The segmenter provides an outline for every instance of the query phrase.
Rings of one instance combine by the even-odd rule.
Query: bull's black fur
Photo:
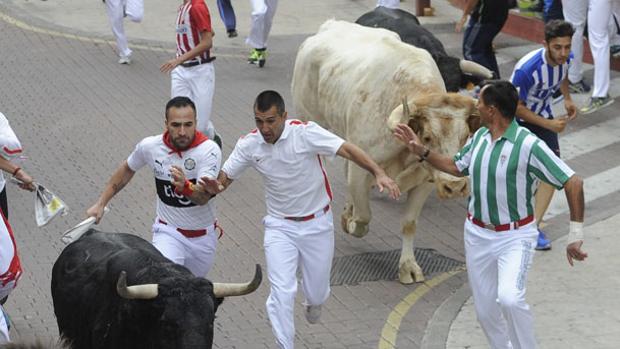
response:
[[[398,9],[391,9],[380,6],[358,18],[356,23],[366,26],[384,28],[397,33],[400,37],[402,41],[409,44],[428,51],[437,65],[441,74],[448,92],[458,92],[460,87],[464,87],[469,82],[476,84],[481,80],[467,74],[463,74],[460,68],[460,58],[450,56],[447,54],[443,45],[432,33],[420,25],[420,23],[416,16],[408,12]]]
[[[211,348],[213,339],[213,323],[216,309],[222,300],[214,298],[212,282],[193,276],[189,270],[168,260],[147,241],[135,235],[118,233],[103,233],[91,230],[65,248],[53,266],[51,289],[55,312],[61,336],[67,339],[73,349],[91,349],[186,348]],[[150,300],[130,300],[122,298],[117,294],[116,285],[121,271],[127,271],[127,286],[154,283],[159,285],[157,298]]]

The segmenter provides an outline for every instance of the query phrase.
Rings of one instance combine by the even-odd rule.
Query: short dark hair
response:
[[[284,100],[278,92],[271,90],[265,90],[259,94],[256,98],[254,105],[254,109],[260,112],[265,112],[275,106],[277,111],[278,115],[282,115],[285,111],[285,107]]]
[[[505,118],[512,119],[514,118],[518,104],[519,99],[517,90],[510,82],[503,80],[489,80],[484,82],[483,88],[484,88],[483,94],[481,91],[480,98],[483,100],[484,104],[496,107]]]
[[[560,37],[572,37],[574,33],[574,27],[569,23],[563,20],[559,20],[555,19],[557,20],[552,20],[548,22],[545,26],[545,40],[548,44],[552,39]]]
[[[166,121],[168,118],[168,112],[170,108],[181,108],[189,106],[193,109],[194,113],[194,117],[196,117],[196,108],[194,103],[190,98],[183,96],[178,96],[169,100],[166,105],[165,113]]]

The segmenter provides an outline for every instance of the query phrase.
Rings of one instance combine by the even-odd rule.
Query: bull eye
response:
[[[423,137],[423,141],[426,145],[427,144],[431,142],[431,138],[432,137],[427,136]]]

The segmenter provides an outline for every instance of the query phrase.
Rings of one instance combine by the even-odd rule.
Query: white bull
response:
[[[477,127],[478,119],[474,99],[460,95],[447,93],[438,68],[428,52],[401,42],[397,34],[383,29],[365,27],[348,22],[329,20],[321,26],[318,33],[304,41],[297,54],[292,83],[292,95],[297,112],[301,117],[315,121],[361,147],[395,179],[403,192],[408,193],[406,210],[402,222],[403,243],[399,265],[399,280],[405,284],[424,281],[424,276],[414,257],[413,240],[419,215],[424,203],[435,186],[441,199],[468,195],[467,180],[439,173],[407,151],[404,145],[393,138],[392,131],[397,122],[407,123],[415,130],[427,147],[444,154],[454,155]],[[358,237],[366,235],[371,217],[369,195],[373,179],[363,170],[350,162],[346,166],[348,193],[347,202],[341,219],[343,231]]]

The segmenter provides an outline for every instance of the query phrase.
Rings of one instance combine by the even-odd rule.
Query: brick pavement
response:
[[[111,45],[94,41],[82,41],[21,29],[0,20],[2,59],[0,63],[0,110],[9,117],[29,156],[24,165],[38,180],[59,194],[73,209],[72,214],[57,219],[47,227],[35,228],[30,196],[9,186],[11,215],[26,273],[7,305],[15,323],[14,338],[31,340],[36,337],[48,340],[56,337],[57,331],[49,293],[49,280],[52,263],[64,246],[59,239],[61,232],[81,220],[85,209],[95,200],[112,171],[129,153],[140,138],[161,132],[163,125],[163,108],[169,94],[169,78],[159,73],[158,66],[172,54],[161,50],[136,49],[132,66],[118,66]],[[224,47],[218,50],[213,120],[224,139],[224,155],[229,154],[237,137],[253,128],[251,103],[258,92],[267,88],[279,90],[290,104],[289,88],[295,50],[306,34],[280,34],[271,38],[269,63],[261,70],[245,64],[240,47]],[[332,296],[325,307],[321,324],[310,326],[304,320],[297,300],[297,344],[298,348],[377,348],[386,319],[392,308],[415,289],[416,285],[404,286],[395,281],[381,281],[334,287]],[[225,194],[217,199],[220,220],[226,231],[219,245],[216,265],[210,275],[212,280],[237,281],[249,278],[255,263],[263,264],[261,219],[264,212],[264,200],[259,177],[250,170]],[[254,295],[227,300],[217,313],[215,348],[273,348],[273,339],[264,308],[269,285],[266,281]],[[462,226],[465,200],[441,201],[432,195],[422,213],[416,245],[437,250],[444,255],[463,261]],[[148,171],[141,171],[112,203],[112,210],[101,225],[101,230],[133,232],[149,239],[154,210],[154,189]],[[336,256],[400,248],[399,221],[402,206],[374,194],[370,233],[363,239],[352,238],[336,230]],[[404,315],[396,344],[397,348],[419,348],[422,342],[428,322],[439,305],[463,285],[465,277],[461,274],[433,290]],[[345,194],[341,161],[327,164],[335,194],[334,216],[338,225]],[[432,24],[451,53],[459,55],[460,36],[451,33],[451,25]],[[525,42],[503,36],[501,49],[524,46]],[[515,60],[509,56],[502,64],[502,73],[508,74]],[[343,9],[353,19],[355,11],[362,13],[359,3]],[[15,13],[0,3],[0,12]],[[144,42],[150,45],[168,47],[165,43]],[[588,120],[578,121],[586,126],[596,121]]]

